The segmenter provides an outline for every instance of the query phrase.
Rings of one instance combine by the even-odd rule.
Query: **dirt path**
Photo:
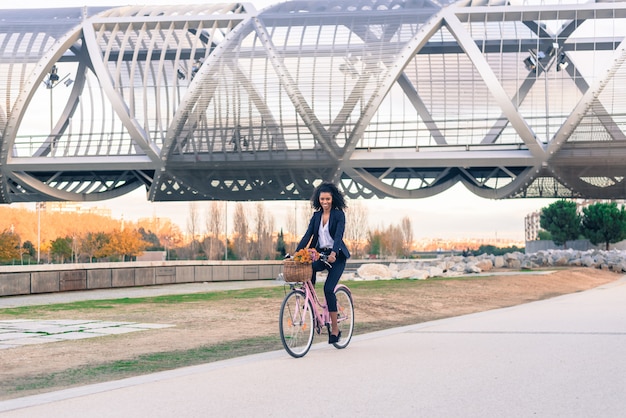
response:
[[[30,376],[46,374],[119,360],[132,359],[143,354],[185,350],[258,336],[277,336],[277,320],[281,297],[271,298],[241,299],[235,303],[231,300],[188,302],[177,304],[147,304],[121,305],[109,310],[95,310],[47,311],[36,319],[94,319],[112,321],[158,323],[175,325],[168,328],[80,340],[27,346],[0,351],[0,380],[12,380]],[[383,286],[354,286],[356,334],[390,327],[411,324],[524,303],[588,289],[616,280],[622,276],[611,272],[584,268],[575,268],[542,275],[527,275],[497,276],[458,280],[402,281],[401,285],[390,290]],[[0,312],[0,319],[12,319],[16,317]],[[0,399],[15,397],[0,390]]]

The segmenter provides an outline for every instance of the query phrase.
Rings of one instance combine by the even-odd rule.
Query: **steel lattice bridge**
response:
[[[421,198],[439,193],[460,182],[476,194],[485,198],[548,197],[626,198],[626,44],[626,3],[603,1],[575,4],[517,5],[502,1],[370,0],[314,1],[289,1],[259,11],[250,3],[21,10],[0,10],[0,203],[54,200],[91,201],[113,198],[143,186],[150,201],[308,199],[313,187],[323,180],[336,182],[349,197]]]

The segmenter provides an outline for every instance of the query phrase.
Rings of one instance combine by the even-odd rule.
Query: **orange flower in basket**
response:
[[[319,259],[319,253],[313,248],[306,248],[298,251],[294,254],[293,259],[296,262],[304,264],[309,264]]]

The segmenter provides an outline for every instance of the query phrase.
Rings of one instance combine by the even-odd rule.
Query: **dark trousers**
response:
[[[324,285],[324,293],[329,312],[337,312],[337,302],[334,290],[340,279],[346,265],[347,258],[340,252],[336,257],[336,261],[330,264],[331,268],[326,265],[323,261],[319,260],[312,263],[312,282],[314,286],[316,282],[316,273],[319,271],[328,270],[328,275]]]

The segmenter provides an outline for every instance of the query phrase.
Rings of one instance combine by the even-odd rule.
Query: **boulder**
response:
[[[470,263],[466,264],[464,272],[467,273],[473,274],[477,273],[481,273],[483,271],[475,264],[477,263]]]
[[[409,269],[403,269],[405,270],[401,270],[396,274],[396,278],[401,279],[415,279],[424,280],[428,278],[429,277],[428,272],[423,270]]]
[[[429,277],[442,277],[444,273],[444,271],[442,268],[435,266],[431,266],[433,267],[428,268],[428,273]]]
[[[475,265],[478,268],[482,271],[489,271],[493,269],[493,262],[489,259],[484,259],[476,262]]]
[[[559,257],[554,259],[554,263],[552,263],[556,266],[567,266],[569,261],[569,258],[565,256],[561,256]]]
[[[405,267],[400,267],[398,264],[394,263],[390,263],[388,267],[391,272],[396,272],[400,270]]]
[[[362,264],[357,270],[357,274],[362,278],[371,280],[376,279],[392,278],[392,273],[390,269],[386,266],[381,264]]]
[[[592,267],[595,265],[595,261],[594,260],[591,256],[587,255],[581,259],[582,266],[583,265],[587,267]]]
[[[462,262],[457,262],[459,263],[453,264],[455,265],[448,269],[449,272],[453,272],[464,273],[466,270],[466,264]]]
[[[521,268],[521,261],[515,258],[512,258],[507,260],[507,265],[506,263],[507,268],[516,270]]]

